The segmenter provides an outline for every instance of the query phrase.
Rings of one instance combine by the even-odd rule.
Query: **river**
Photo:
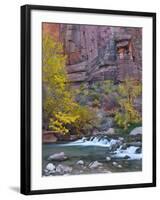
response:
[[[60,164],[66,166],[73,168],[69,174],[73,175],[74,174],[80,174],[103,173],[126,172],[142,171],[142,152],[138,152],[139,146],[138,148],[136,143],[136,145],[129,145],[124,149],[124,142],[120,142],[120,140],[116,140],[111,138],[97,137],[92,137],[88,138],[83,138],[73,142],[68,142],[49,144],[43,144],[42,151],[42,175],[46,177],[45,169],[48,163],[52,163],[56,166]],[[48,157],[59,152],[64,152],[68,157],[68,159],[61,161],[49,161]],[[101,165],[97,167],[92,168],[88,167],[97,160]],[[83,161],[83,165],[79,165],[76,163],[80,160]],[[52,173],[52,175],[59,175],[56,173]]]

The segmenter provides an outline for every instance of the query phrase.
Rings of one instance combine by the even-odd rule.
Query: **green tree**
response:
[[[141,122],[141,114],[135,109],[134,105],[134,101],[137,97],[141,95],[142,90],[142,86],[140,82],[135,80],[129,79],[127,79],[117,87],[117,91],[119,95],[118,98],[119,108],[115,114],[115,120],[117,124],[121,127],[125,129],[127,129],[130,124],[137,123]]]
[[[79,135],[81,135],[82,132],[83,134],[88,133],[91,129],[92,131],[93,127],[97,127],[96,126],[99,122],[99,120],[96,113],[96,110],[92,110],[94,109],[87,107],[89,106],[81,106],[79,105],[74,111],[74,115],[77,116],[78,116],[78,118],[73,125],[73,130],[75,130],[75,132]]]
[[[108,95],[108,94],[116,92],[117,88],[117,86],[113,84],[115,83],[111,80],[105,80],[103,83],[103,90],[106,95]]]

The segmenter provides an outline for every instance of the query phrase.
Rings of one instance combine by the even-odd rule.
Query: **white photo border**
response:
[[[67,12],[59,11],[32,10],[31,13],[31,117],[32,115],[31,122],[31,190],[45,190],[54,189],[86,187],[105,186],[120,185],[133,184],[152,183],[153,170],[152,167],[153,159],[152,155],[153,151],[153,132],[153,126],[152,122],[153,116],[152,102],[153,82],[152,78],[153,70],[153,56],[152,39],[153,35],[152,28],[153,24],[152,17],[116,15],[111,15],[103,14]],[[60,23],[81,24],[100,25],[134,27],[141,27],[143,31],[142,42],[142,59],[143,67],[142,65],[143,72],[142,76],[143,90],[143,99],[142,103],[143,119],[143,160],[142,158],[143,166],[142,172],[120,173],[85,175],[81,175],[49,177],[42,177],[42,78],[42,31],[42,22]]]

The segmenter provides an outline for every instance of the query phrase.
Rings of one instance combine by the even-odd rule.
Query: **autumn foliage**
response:
[[[134,105],[134,101],[135,101],[137,97],[141,96],[142,91],[142,87],[141,82],[126,78],[124,82],[119,85],[117,89],[119,96],[118,98],[119,108],[116,113],[115,116],[115,120],[118,125],[123,128],[126,129],[132,124],[135,123],[141,123],[142,119],[141,114],[136,109]]]
[[[106,101],[105,100],[104,96],[108,96],[113,95],[116,100],[117,104],[115,108],[112,113],[107,113],[112,115],[117,126],[125,130],[132,124],[137,123],[141,123],[141,113],[135,108],[134,103],[137,97],[141,96],[142,88],[141,82],[130,79],[132,78],[127,78],[122,82],[118,84],[114,84],[114,82],[110,80],[107,80],[100,83],[95,83],[86,88],[82,85],[76,90],[71,87],[66,68],[66,62],[67,58],[64,54],[63,47],[62,43],[55,41],[49,34],[43,34],[43,65],[42,70],[43,88],[43,124],[45,121],[45,129],[54,131],[55,133],[62,134],[86,134],[95,127],[99,121],[97,113],[97,110],[104,110],[102,101]],[[79,100],[76,99],[78,95]]]
[[[43,74],[43,117],[47,124],[47,129],[53,130],[56,133],[65,134],[70,133],[71,130],[75,130],[78,134],[79,133],[83,132],[84,127],[89,129],[95,118],[95,116],[92,111],[92,110],[86,107],[79,105],[75,100],[75,96],[76,92],[70,87],[70,85],[65,66],[67,57],[63,53],[63,47],[62,43],[54,41],[54,39],[49,35],[45,34],[43,37]]]

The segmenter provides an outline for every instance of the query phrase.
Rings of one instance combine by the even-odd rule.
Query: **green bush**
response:
[[[133,80],[129,79],[126,79],[124,82],[119,85],[117,89],[118,95],[118,99],[119,107],[115,113],[115,121],[119,127],[124,128],[126,131],[130,125],[131,124],[137,123],[141,123],[142,120],[141,115],[135,108],[134,105],[134,99],[141,95],[142,87],[141,83],[138,81]]]

